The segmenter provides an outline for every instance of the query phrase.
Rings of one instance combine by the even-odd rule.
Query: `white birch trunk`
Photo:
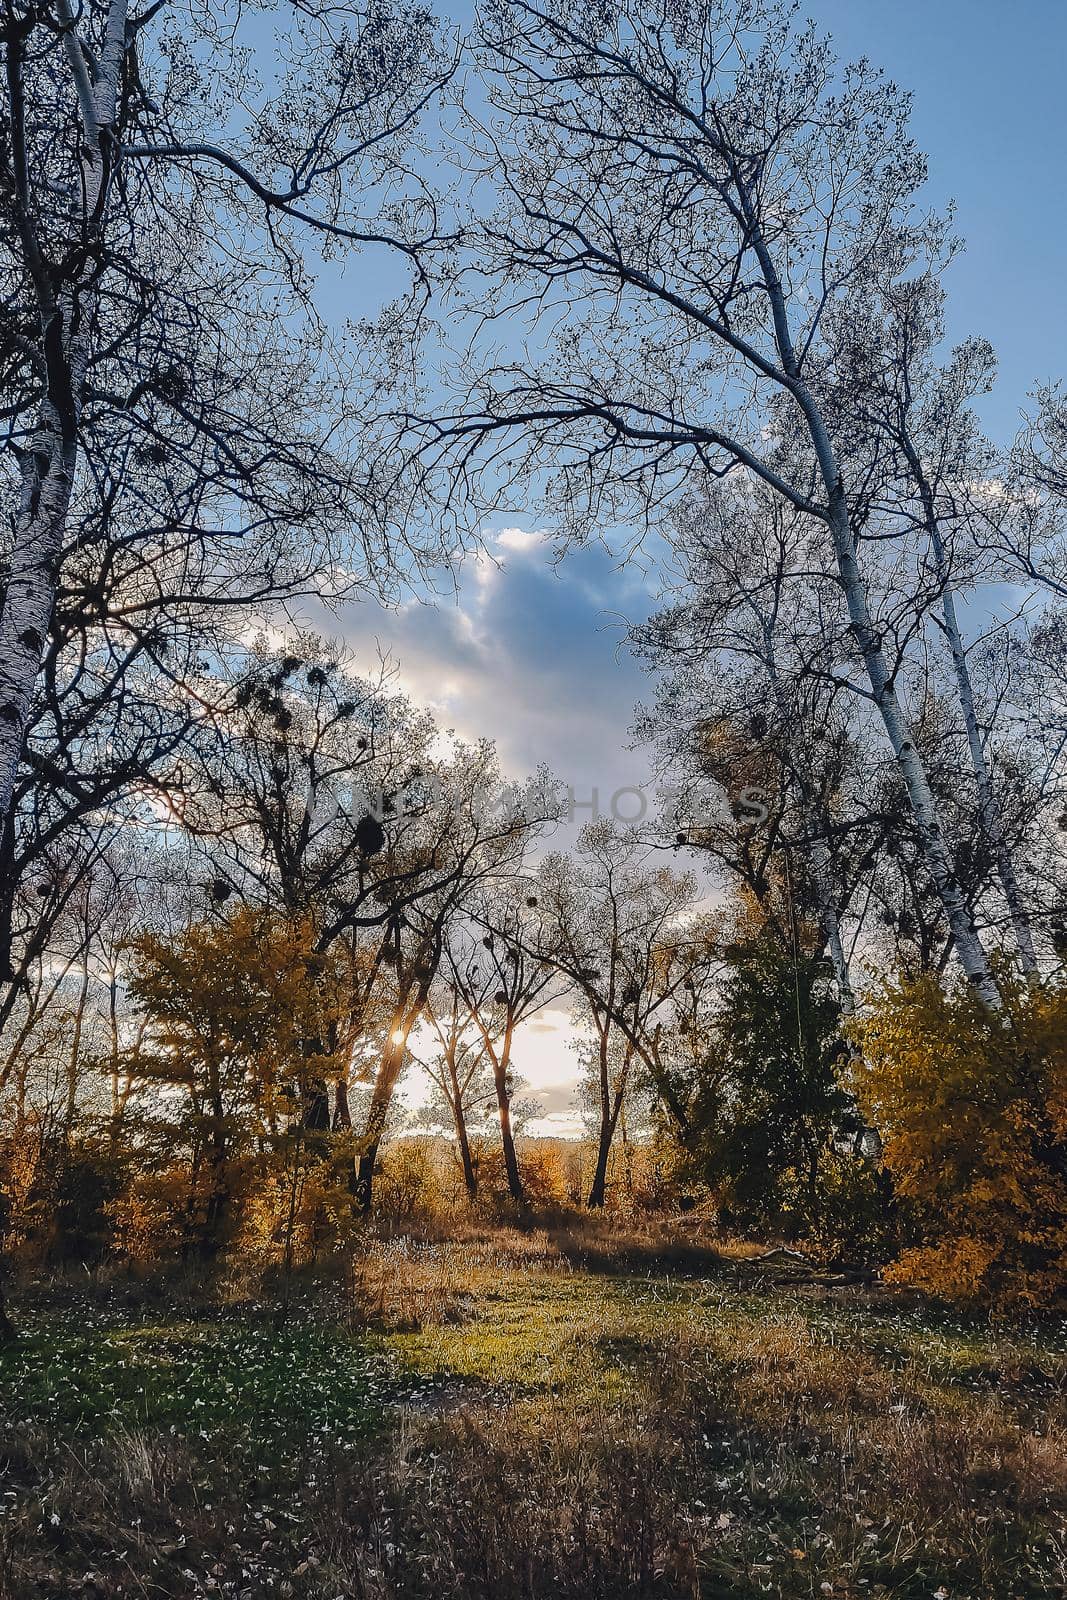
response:
[[[854,634],[862,656],[873,695],[908,792],[924,863],[944,908],[960,964],[978,994],[993,1010],[1002,1004],[988,962],[941,827],[936,800],[929,783],[924,764],[897,697],[869,609],[859,567],[844,494],[839,477],[828,485],[830,496],[831,526],[838,566]]]
[[[77,436],[94,311],[93,258],[90,250],[77,280],[40,305],[42,348],[47,380],[32,442],[23,459],[8,583],[0,619],[0,823],[9,816],[35,685],[51,623],[77,462]],[[57,10],[65,29],[64,46],[79,105],[82,151],[79,165],[83,204],[77,245],[86,246],[102,234],[108,200],[114,124],[126,42],[127,0],[112,0],[95,81],[91,76],[67,0],[59,0]]]
[[[752,242],[768,292],[776,343],[787,389],[802,412],[813,446],[819,473],[827,498],[827,520],[833,542],[838,572],[848,609],[852,631],[861,654],[875,704],[881,716],[910,801],[925,867],[943,905],[961,967],[977,993],[990,1008],[1000,1010],[1001,999],[941,827],[936,801],[923,762],[897,696],[866,598],[842,475],[819,407],[800,375],[787,314],[785,295],[757,218],[751,212]]]
[[[815,884],[820,903],[820,911],[824,934],[834,971],[841,1014],[847,1019],[854,1016],[856,1009],[848,959],[845,954],[841,932],[840,919],[834,894],[831,853],[824,839],[816,833],[812,836],[812,853]],[[816,819],[812,818],[812,823],[817,826]]]
[[[951,654],[978,796],[980,825],[992,852],[1012,926],[1023,971],[1029,979],[1036,974],[1038,965],[1031,926],[1008,842],[978,719],[968,661],[956,613],[954,592],[945,549],[934,509],[927,504],[928,531],[942,594],[942,616]]]

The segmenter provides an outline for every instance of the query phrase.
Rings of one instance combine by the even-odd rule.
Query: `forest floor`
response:
[[[0,1357],[0,1596],[7,1600],[68,1596],[345,1600],[448,1596],[460,1600],[627,1600],[631,1597],[897,1597],[901,1600],[1027,1600],[1067,1594],[1067,1332],[1061,1322],[990,1326],[881,1291],[776,1282],[754,1262],[660,1242],[611,1243],[603,1232],[468,1230],[455,1239],[399,1237],[369,1241],[342,1283],[301,1282],[281,1328],[275,1303],[163,1284],[39,1283],[13,1302],[21,1339]]]

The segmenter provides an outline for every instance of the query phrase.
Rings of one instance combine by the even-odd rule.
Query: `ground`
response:
[[[1067,1592],[1067,1337],[1061,1324],[995,1325],[861,1288],[779,1283],[751,1263],[652,1242],[621,1249],[596,1234],[467,1230],[460,1240],[373,1240],[341,1282],[301,1284],[280,1327],[276,1303],[229,1295],[216,1303],[160,1285],[151,1304],[144,1284],[43,1285],[16,1307],[22,1339],[0,1359],[4,1515],[0,1521],[0,1596],[293,1596],[308,1600],[449,1596],[490,1600],[651,1596],[891,1596],[909,1600],[1028,1600]]]

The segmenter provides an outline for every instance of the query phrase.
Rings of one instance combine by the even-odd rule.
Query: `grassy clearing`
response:
[[[632,1245],[611,1272],[598,1236],[495,1233],[450,1240],[390,1240],[369,1245],[344,1294],[304,1298],[280,1333],[265,1308],[247,1307],[167,1324],[106,1304],[25,1318],[25,1342],[2,1359],[6,1512],[0,1547],[0,1595],[87,1593],[139,1596],[458,1597],[489,1600],[647,1596],[890,1596],[905,1600],[1027,1600],[1067,1592],[1067,1339],[1056,1325],[1001,1330],[865,1296],[753,1287],[742,1268],[699,1251],[661,1261]]]

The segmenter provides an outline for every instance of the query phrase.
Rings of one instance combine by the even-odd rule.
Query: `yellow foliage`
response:
[[[5,1241],[8,1254],[14,1258],[33,1254],[33,1245],[42,1223],[42,1197],[40,1180],[45,1151],[45,1131],[40,1116],[29,1115],[12,1122],[0,1146],[0,1180],[3,1186],[2,1212],[5,1224]]]
[[[111,1249],[121,1259],[142,1266],[178,1257],[185,1240],[183,1224],[188,1206],[188,1171],[183,1167],[172,1167],[163,1172],[138,1172],[125,1191],[105,1208],[112,1224]]]
[[[321,952],[310,917],[286,917],[252,907],[241,907],[229,915],[189,926],[173,941],[147,935],[134,941],[130,991],[146,1016],[146,1030],[125,1061],[169,1168],[175,1155],[185,1156],[188,1194],[179,1210],[190,1241],[212,1249],[243,1228],[262,1254],[281,1249],[289,1261],[305,1238],[313,1254],[336,1223],[335,1213],[352,1206],[351,1188],[317,1172],[327,1144],[341,1151],[344,1142],[329,1138],[329,1087],[347,1075],[353,1037],[365,1020],[353,1000],[355,955],[341,943]],[[127,1254],[150,1253],[160,1195],[148,1190],[128,1197],[113,1217]]]
[[[316,949],[315,928],[308,917],[285,918],[253,907],[242,907],[227,918],[193,924],[172,941],[145,934],[130,945],[135,960],[129,991],[152,1022],[148,1042],[135,1051],[130,1064],[141,1077],[186,1087],[209,1117],[249,1112],[257,1134],[272,1135],[289,1119],[292,1090],[337,1074],[346,1056],[350,1020],[349,953],[340,945],[324,955]]]
[[[925,1236],[919,1246],[902,1251],[890,1275],[952,1298],[1009,1300],[1028,1305],[1048,1304],[1067,1289],[1067,990],[1062,985],[1030,989],[1009,979],[1004,982],[1005,1009],[994,1014],[969,988],[948,992],[930,975],[887,984],[855,1031],[864,1058],[857,1066],[857,1092],[867,1116],[883,1137],[883,1158],[900,1197],[914,1206]]]

